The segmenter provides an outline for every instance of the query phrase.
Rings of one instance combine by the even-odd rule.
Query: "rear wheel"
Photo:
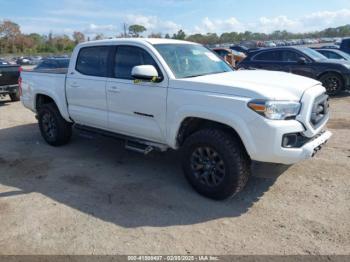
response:
[[[69,143],[72,133],[72,127],[70,123],[64,120],[56,106],[51,103],[49,104],[45,104],[41,106],[38,110],[38,116],[39,126],[41,133],[43,137],[47,143],[53,146],[59,146]]]
[[[341,76],[335,73],[327,73],[321,77],[320,80],[325,88],[326,88],[328,94],[331,95],[335,95],[339,93],[343,88],[344,86],[344,82]]]
[[[233,196],[244,188],[250,173],[250,160],[239,140],[223,131],[215,129],[205,129],[197,132],[190,136],[185,142],[183,149],[183,169],[187,179],[196,191],[205,196],[217,200],[221,200]]]

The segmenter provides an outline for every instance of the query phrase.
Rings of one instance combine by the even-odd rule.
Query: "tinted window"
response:
[[[339,55],[333,52],[323,51],[324,52],[320,52],[328,58],[333,59],[341,59],[343,58]]]
[[[229,54],[229,52],[225,50],[214,50],[219,56],[223,58]]]
[[[95,46],[97,47],[92,47],[82,48],[79,53],[76,66],[76,70],[81,73],[86,75],[95,76],[106,77],[107,75],[107,69],[108,57],[109,47],[101,46]]]
[[[149,53],[142,49],[137,47],[129,46],[118,46],[115,58],[114,75],[116,78],[127,79],[133,79],[131,74],[133,67],[140,65],[153,65],[157,70],[160,77],[161,73],[156,63]]]
[[[298,52],[288,51],[282,51],[282,61],[285,62],[298,62],[301,57],[303,57],[303,56],[297,53]]]
[[[277,51],[267,51],[256,55],[253,59],[255,61],[281,61],[281,52]]]
[[[68,68],[69,66],[69,59],[62,59],[64,60],[59,60],[58,63],[59,68]]]
[[[56,67],[56,65],[54,61],[46,60],[47,61],[43,61],[39,66],[39,68],[44,68],[51,69]]]

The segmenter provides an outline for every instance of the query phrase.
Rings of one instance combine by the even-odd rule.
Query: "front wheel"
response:
[[[344,87],[344,83],[342,78],[340,75],[333,73],[327,73],[320,78],[320,80],[325,88],[326,88],[327,93],[330,95],[335,95],[339,93],[343,88]]]
[[[183,149],[182,162],[184,172],[189,182],[197,192],[209,198],[217,200],[222,200],[233,196],[242,190],[248,179],[250,172],[250,160],[242,145],[238,139],[221,130],[215,129],[204,129],[195,133],[186,139]]]
[[[63,118],[60,113],[55,104],[43,104],[38,110],[38,115],[39,127],[42,135],[45,141],[49,144],[53,146],[59,146],[69,143],[72,133],[72,128],[71,124],[64,119]]]

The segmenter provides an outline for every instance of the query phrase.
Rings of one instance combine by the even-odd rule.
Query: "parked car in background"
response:
[[[70,59],[68,58],[45,58],[47,59],[43,59],[34,69],[35,70],[42,70],[59,69],[66,69],[68,68]]]
[[[341,41],[340,46],[339,50],[340,48],[340,50],[349,54],[350,54],[350,38],[345,38]]]
[[[314,48],[312,49],[340,49],[340,46],[336,45],[327,45],[323,46]]]
[[[334,59],[350,61],[350,54],[344,52],[340,50],[334,49],[313,49],[315,50],[323,55],[329,59]]]
[[[227,48],[213,48],[212,50],[226,61],[231,65],[234,67],[235,67],[237,63],[243,60],[246,56],[244,53],[234,50]]]
[[[20,66],[16,65],[10,65],[9,63],[5,62],[0,62],[0,96],[2,96],[9,95],[12,101],[18,101],[19,99],[18,81],[20,73]],[[5,60],[0,60],[0,61],[4,61]]]
[[[270,48],[249,52],[247,58],[237,65],[239,68],[252,69],[262,69],[288,72],[316,79],[322,82],[322,83],[327,90],[328,94],[334,95],[347,88],[350,86],[350,63],[342,60],[334,60],[328,59],[323,55],[312,49],[304,47],[285,47],[281,48]]]
[[[230,49],[246,54],[249,52],[249,48],[241,45],[232,45],[234,46],[230,46]]]
[[[234,70],[215,54],[199,44],[170,39],[133,38],[95,41],[80,44],[75,48],[67,72],[22,72],[22,93],[21,100],[24,106],[36,113],[41,133],[47,143],[54,146],[60,146],[68,143],[71,138],[73,125],[78,128],[124,139],[126,148],[145,154],[155,150],[164,151],[168,149],[181,150],[182,167],[189,182],[201,195],[215,199],[224,199],[236,194],[244,188],[250,174],[252,160],[273,163],[293,164],[312,157],[331,136],[331,132],[324,130],[329,118],[328,97],[325,89],[318,81],[286,73],[257,70]]]
[[[266,41],[265,44],[266,47],[276,47],[277,45],[272,41]]]
[[[0,59],[0,65],[8,65],[11,64],[7,61],[3,59]]]

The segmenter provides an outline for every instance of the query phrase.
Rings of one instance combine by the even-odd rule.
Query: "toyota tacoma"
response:
[[[328,97],[325,89],[319,81],[287,73],[258,70],[234,70],[216,54],[201,45],[184,41],[164,39],[146,39],[115,39],[95,41],[80,44],[74,49],[68,70],[61,70],[22,72],[20,80],[21,100],[24,106],[36,113],[41,133],[45,141],[52,146],[62,146],[70,141],[73,127],[80,129],[121,138],[125,141],[126,148],[147,154],[153,150],[165,151],[169,149],[181,150],[182,165],[185,175],[189,182],[200,194],[213,199],[224,199],[234,195],[243,189],[249,177],[251,162],[256,161],[272,163],[293,164],[312,157],[332,135],[325,128],[329,115]]]

